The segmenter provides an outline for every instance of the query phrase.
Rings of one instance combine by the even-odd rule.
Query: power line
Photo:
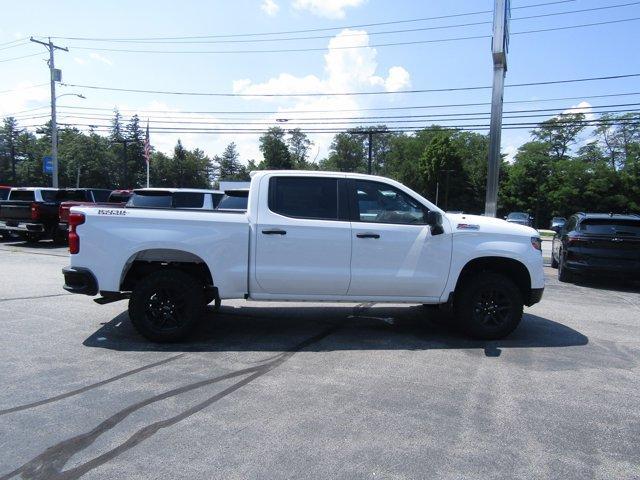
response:
[[[36,53],[28,55],[27,55],[9,58],[4,59],[0,59],[0,63],[8,62],[11,61],[18,60],[31,57],[37,56],[41,56],[43,54],[41,53]]]
[[[320,51],[326,51],[327,47],[318,47],[274,49],[230,50],[164,50],[132,49],[111,48],[103,47],[84,47],[76,45],[70,47],[79,50],[88,50],[127,53],[168,54],[250,54],[277,53],[294,53]],[[374,48],[398,46],[427,44],[491,38],[491,35],[473,35],[471,36],[466,36],[421,40],[382,43],[367,45],[356,45],[332,46],[330,50],[341,50],[367,48]],[[572,25],[525,31],[510,33],[514,35],[528,34],[555,31],[598,26],[628,22],[640,20],[640,17],[598,22],[584,24]]]
[[[466,91],[489,89],[492,86],[454,87],[433,89],[425,89],[403,90],[392,92],[388,91],[366,92],[345,92],[323,93],[314,92],[304,93],[293,93],[283,94],[273,93],[269,94],[201,92],[187,92],[120,88],[78,84],[62,83],[62,86],[100,90],[139,93],[171,95],[202,96],[227,97],[299,97],[322,96],[347,96],[370,95],[406,94],[423,93]],[[628,78],[640,76],[640,73],[595,77],[561,80],[513,84],[505,85],[505,87],[518,87],[573,83]]]
[[[396,132],[417,132],[432,127],[453,130],[487,130],[490,125],[484,124],[458,125],[427,125],[420,127],[399,127],[378,129],[366,128],[322,128],[318,127],[299,129],[306,133],[366,133],[370,131],[375,133]],[[159,127],[152,127],[149,132],[160,133],[228,134],[256,134],[268,132],[268,128],[249,129],[227,128]],[[585,126],[614,125],[628,125],[639,126],[640,122],[636,120],[620,121],[608,121],[600,120],[570,121],[558,121],[559,124],[566,123]],[[543,128],[539,123],[525,122],[504,123],[504,129],[522,129]],[[61,123],[62,126],[73,127],[89,127],[96,131],[109,131],[109,126],[98,126],[91,124],[67,123]],[[29,125],[24,128],[43,128],[46,124],[40,125]]]
[[[181,41],[171,40],[103,40],[97,39],[92,41],[102,42],[144,44],[219,44],[280,42],[291,41],[325,39],[334,38],[334,35],[316,35],[314,36],[301,36],[281,38],[238,39],[210,40],[186,40]],[[456,28],[492,24],[491,20],[450,25],[443,25],[423,27],[407,29],[391,30],[372,32],[349,32],[340,34],[341,38],[395,34]],[[520,17],[511,19],[513,21],[524,20],[596,11],[640,5],[640,1],[600,7],[582,9]]]
[[[198,110],[170,110],[118,109],[120,113],[127,112],[142,115],[161,113],[182,114],[215,114],[238,115],[280,115],[284,116],[288,114],[353,112],[372,111],[396,111],[449,108],[460,108],[490,105],[490,102],[476,102],[474,103],[464,103],[419,105],[396,107],[381,107],[350,109],[312,110],[290,110],[284,111],[270,110],[237,111],[229,110],[218,111]],[[597,95],[544,98],[532,100],[519,100],[505,101],[504,104],[516,104],[541,103],[561,101],[584,100],[631,96],[639,96],[640,92],[623,92],[619,93]],[[74,106],[70,105],[63,105],[59,108],[64,109],[113,112],[114,108]],[[4,117],[18,117],[22,114],[50,108],[48,104],[8,114]],[[551,110],[566,109],[566,106],[556,108]]]
[[[48,83],[44,83],[40,84],[22,87],[1,91],[0,90],[0,94],[4,94],[19,91],[36,88],[48,85]]]
[[[14,45],[4,46],[0,47],[0,51],[23,46],[29,44],[29,42],[28,42],[22,41],[24,42],[13,44]]]
[[[6,42],[0,43],[0,46],[3,46],[12,44],[28,40],[28,37],[25,37]]]
[[[400,119],[417,118],[421,119],[478,116],[490,114],[483,110],[482,112],[469,112],[422,115],[398,115],[386,116],[382,115],[370,116],[334,117],[314,117],[286,118],[286,122],[303,122],[337,120],[370,120],[383,121],[393,119]],[[584,113],[617,113],[629,111],[628,109],[618,110],[609,110],[615,108],[640,106],[640,103],[626,103],[622,104],[592,105],[581,107],[566,108],[526,109],[505,111],[504,115],[524,113],[539,113],[535,116],[547,115],[551,112],[562,110],[559,114]],[[153,117],[155,122],[172,123],[208,123],[212,120],[244,120],[238,117],[216,118],[207,117],[163,116]],[[79,114],[64,111],[60,113],[67,118],[93,119],[110,121],[114,116],[98,113],[89,113]],[[15,118],[22,120],[45,118],[46,114],[40,115],[29,115]],[[261,119],[253,119],[249,118],[239,124]],[[204,122],[187,121],[185,120],[201,120]],[[229,123],[227,122],[212,122],[216,123]]]
[[[92,37],[72,37],[52,36],[51,39],[77,40],[88,41],[118,41],[122,42],[151,40],[186,40],[193,39],[224,38],[279,35],[328,31],[334,31],[346,29],[359,28],[418,22],[477,15],[486,14],[492,14],[494,10],[484,10],[478,11],[429,17],[427,17],[363,24],[346,25],[334,27],[268,32],[260,32],[229,34],[215,35],[188,36],[172,37],[142,37],[126,38],[104,37],[100,38]],[[512,7],[511,10],[527,9],[559,4],[573,3],[577,0],[559,0],[522,6]]]

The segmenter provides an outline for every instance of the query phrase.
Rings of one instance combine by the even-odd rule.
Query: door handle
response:
[[[262,230],[262,234],[269,235],[286,235],[287,232],[285,230],[279,229],[270,229],[266,230]]]
[[[358,233],[356,236],[359,238],[368,238],[379,239],[380,237],[380,235],[375,233]]]

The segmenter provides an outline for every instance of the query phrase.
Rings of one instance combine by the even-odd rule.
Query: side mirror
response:
[[[444,230],[442,226],[442,216],[439,212],[435,211],[428,211],[426,214],[426,224],[430,226],[432,235],[438,235],[444,233]]]

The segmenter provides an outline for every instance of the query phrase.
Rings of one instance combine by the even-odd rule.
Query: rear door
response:
[[[346,295],[349,286],[351,251],[351,226],[349,220],[343,178],[323,176],[293,176],[264,177],[260,186],[260,206],[256,223],[254,269],[256,282],[263,293],[276,294],[305,295]]]
[[[352,220],[352,242],[351,281],[348,294],[354,296],[382,296],[427,298],[440,296],[447,282],[452,248],[451,235],[446,233],[434,236],[425,222],[427,208],[406,193],[390,185],[380,182],[365,180],[350,181],[352,205],[355,211]]]

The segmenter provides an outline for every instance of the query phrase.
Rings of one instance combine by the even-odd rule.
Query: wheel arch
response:
[[[139,280],[150,273],[163,269],[178,269],[196,278],[202,282],[205,287],[213,286],[213,276],[206,262],[199,256],[195,254],[184,250],[161,248],[152,248],[139,251],[131,255],[125,264],[121,274],[120,283],[120,287],[121,291],[131,291]]]
[[[523,299],[528,299],[531,291],[531,276],[525,264],[513,258],[496,256],[485,256],[475,258],[467,262],[461,271],[455,286],[454,292],[458,291],[458,288],[467,280],[481,272],[491,272],[504,275],[509,278],[517,285],[523,296]]]

